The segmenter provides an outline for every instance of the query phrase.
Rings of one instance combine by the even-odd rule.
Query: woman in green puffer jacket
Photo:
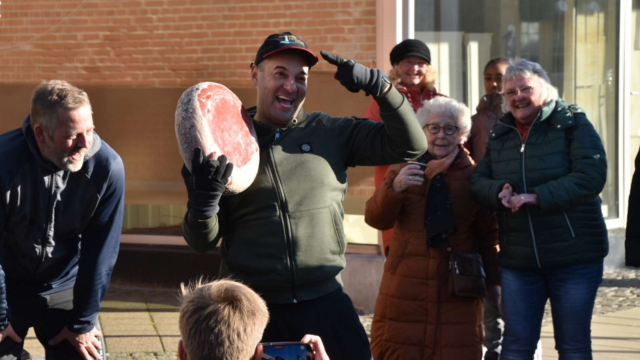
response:
[[[505,322],[505,328],[501,360],[532,359],[539,339],[542,319],[547,298],[551,302],[556,344],[561,359],[592,359],[591,351],[590,322],[598,286],[602,282],[603,260],[608,252],[607,230],[602,214],[599,195],[606,181],[606,158],[601,139],[581,108],[564,102],[539,64],[521,59],[510,64],[503,79],[505,114],[490,134],[486,156],[479,164],[470,181],[471,194],[483,205],[498,212],[501,251],[500,255],[503,311]]]

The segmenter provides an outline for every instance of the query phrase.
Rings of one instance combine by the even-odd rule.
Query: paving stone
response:
[[[176,335],[174,336],[161,336],[160,339],[162,343],[162,345],[165,350],[177,352],[178,346],[178,344],[180,340],[180,335]]]
[[[177,291],[120,287],[111,287],[103,305],[108,310],[101,313],[101,320],[105,318],[103,326],[106,336],[109,360],[177,360],[176,351],[179,339],[178,318],[178,309],[180,302]],[[640,318],[640,269],[625,268],[605,272],[603,282],[598,291],[594,311],[593,331],[594,337],[594,360],[609,360],[638,358],[638,353]],[[558,359],[554,341],[550,307],[547,302],[542,330],[543,360],[554,360]],[[369,337],[373,314],[361,314],[360,319]],[[150,350],[143,350],[145,346]]]
[[[34,328],[30,328],[26,338],[24,340],[25,342],[24,347],[30,354],[35,355],[44,355],[45,353],[44,348],[37,338],[33,329]]]
[[[132,359],[141,360],[157,360],[155,355],[154,353],[142,352],[135,352],[130,354]]]
[[[156,356],[157,360],[176,360],[178,359],[177,354],[176,352],[167,351],[167,352],[156,353]]]
[[[126,352],[134,352],[138,353],[145,352],[153,352],[164,351],[160,338],[154,334],[155,335],[143,336],[118,336],[120,337],[105,336],[106,347],[108,351],[121,353]]]
[[[113,353],[109,352],[108,354],[107,352],[107,359],[110,360],[129,360],[131,359],[128,353]]]
[[[179,313],[178,311],[166,312],[159,312],[152,310],[150,312],[150,317],[157,330],[159,335],[179,335],[179,329],[178,325]]]

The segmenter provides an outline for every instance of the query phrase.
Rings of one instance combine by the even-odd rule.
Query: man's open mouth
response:
[[[70,157],[72,160],[77,162],[78,161],[82,160],[84,156],[84,153],[82,152],[72,152],[70,155]]]
[[[288,97],[282,96],[277,96],[276,98],[278,103],[283,106],[288,107],[292,107],[293,105],[294,99]]]

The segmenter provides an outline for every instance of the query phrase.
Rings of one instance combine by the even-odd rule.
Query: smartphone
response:
[[[256,352],[255,360],[312,360],[315,358],[312,346],[309,344],[304,344],[300,342],[275,342],[271,343],[260,343]]]
[[[420,170],[422,170],[423,174],[419,176],[425,177],[424,176],[424,171],[426,170],[427,164],[422,163],[417,161],[409,161],[408,164],[411,165],[415,165],[419,166]]]

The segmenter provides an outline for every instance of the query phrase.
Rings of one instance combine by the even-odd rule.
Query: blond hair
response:
[[[70,110],[74,110],[86,105],[90,105],[88,94],[84,91],[63,80],[51,80],[42,82],[33,92],[31,103],[31,125],[41,124],[47,133],[52,136],[56,124],[58,119],[58,109]]]
[[[471,127],[471,120],[470,111],[466,105],[450,98],[439,96],[429,101],[424,101],[422,106],[418,111],[416,115],[419,122],[423,129],[427,124],[429,116],[434,114],[446,118],[454,119],[456,125],[459,129],[461,138],[459,143],[462,144],[467,140]]]
[[[240,283],[229,280],[219,280],[207,283],[204,279],[200,279],[188,286],[181,284],[181,290],[183,302],[180,308],[179,321],[179,327],[184,347],[189,360],[246,360],[251,358],[255,351],[257,345],[261,339],[269,317],[268,311],[265,301],[256,293],[248,287]]]
[[[421,83],[419,85],[422,93],[427,90],[435,91],[435,87],[436,75],[435,71],[431,65],[427,63],[427,68]],[[398,85],[403,85],[401,82],[401,77],[402,73],[399,64],[395,64],[390,71],[388,76],[389,80],[393,86],[398,87]]]

